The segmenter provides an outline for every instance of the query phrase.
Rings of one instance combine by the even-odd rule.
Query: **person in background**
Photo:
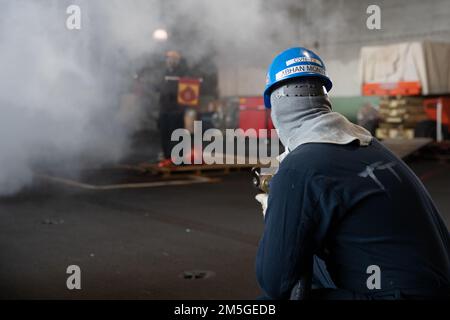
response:
[[[185,107],[179,105],[177,100],[178,90],[178,79],[187,75],[188,69],[184,59],[178,51],[171,50],[166,52],[165,71],[160,83],[157,89],[160,94],[159,103],[160,101],[160,109],[158,121],[158,126],[160,131],[161,141],[161,145],[164,159],[160,161],[158,165],[162,167],[171,165],[171,151],[176,142],[171,141],[171,136],[173,131],[179,128],[184,128],[184,123]]]

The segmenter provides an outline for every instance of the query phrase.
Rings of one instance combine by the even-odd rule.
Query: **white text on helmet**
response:
[[[299,57],[291,59],[287,61],[286,62],[286,66],[289,66],[296,63],[303,62],[311,62],[321,65],[319,66],[323,66],[322,62],[319,60],[314,58],[308,57]]]
[[[300,65],[298,66],[290,67],[283,70],[277,73],[275,77],[276,77],[276,81],[278,81],[292,74],[308,72],[315,73],[325,76],[326,76],[325,70],[321,67],[314,65]]]

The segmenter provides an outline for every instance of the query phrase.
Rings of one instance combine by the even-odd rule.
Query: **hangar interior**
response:
[[[167,166],[162,148],[161,97],[167,88],[160,85],[160,79],[178,83],[177,99],[186,105],[181,125],[194,141],[196,121],[201,124],[200,137],[208,128],[219,134],[231,129],[242,129],[246,151],[253,138],[268,145],[274,137],[271,133],[244,133],[249,129],[274,129],[262,97],[268,66],[277,54],[287,48],[300,46],[308,48],[320,55],[333,82],[329,95],[335,111],[367,129],[406,163],[422,181],[436,204],[448,228],[450,224],[450,19],[450,6],[447,0],[424,1],[414,0],[377,1],[341,0],[222,1],[192,0],[112,0],[51,0],[44,3],[29,1],[11,1],[2,5],[5,18],[0,21],[0,80],[0,290],[2,299],[253,299],[261,294],[255,274],[255,256],[264,225],[252,171],[258,165],[245,156],[243,162],[210,164],[200,157],[200,162]],[[81,290],[67,290],[67,267],[79,265],[82,275]],[[183,75],[164,74],[167,61],[173,58],[184,68]],[[222,148],[236,160],[235,150]],[[196,159],[196,150],[183,158]],[[200,148],[205,148],[209,141],[202,140]],[[68,8],[74,4],[81,14]]]

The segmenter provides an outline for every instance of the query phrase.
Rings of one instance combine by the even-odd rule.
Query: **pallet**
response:
[[[210,173],[213,172],[216,174],[226,175],[233,171],[248,170],[256,166],[253,164],[207,164],[170,166],[166,167],[159,167],[154,164],[142,164],[138,166],[142,169],[150,171],[157,174],[161,174],[166,177],[177,174],[187,174],[199,176],[203,176],[206,172]]]
[[[380,113],[381,119],[379,127],[376,131],[377,138],[384,139],[392,138],[413,139],[414,137],[414,129],[418,123],[428,119],[423,106],[423,98],[421,97],[395,96],[397,97],[383,97],[380,102]]]
[[[216,154],[216,158],[209,158],[204,154],[204,160],[209,162],[212,164],[196,164],[174,165],[166,167],[158,167],[158,165],[153,163],[142,163],[137,166],[138,170],[145,171],[149,171],[156,174],[162,174],[163,176],[167,176],[179,174],[191,174],[200,176],[208,173],[212,173],[220,175],[226,175],[233,171],[249,170],[256,166],[261,167],[267,167],[270,165],[261,164],[261,159],[257,157],[232,155],[223,153],[225,154]],[[212,163],[217,159],[221,159],[222,164]],[[268,159],[264,157],[264,161],[268,161]],[[271,160],[275,161],[275,158]]]

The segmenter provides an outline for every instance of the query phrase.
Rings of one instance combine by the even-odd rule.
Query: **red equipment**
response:
[[[449,125],[450,119],[450,97],[438,97],[440,98],[425,99],[424,101],[424,105],[425,111],[428,117],[433,120],[436,121],[438,120],[437,113],[438,115],[439,104],[439,102],[441,107],[442,113],[441,120],[442,124],[447,125]]]
[[[270,110],[265,108],[264,103],[263,97],[244,97],[240,98],[239,112],[239,128],[244,130],[251,129],[255,129],[256,132],[252,132],[253,130],[245,133],[245,136],[256,138],[256,137],[263,138],[271,137],[271,129],[275,129],[274,128],[270,115]],[[264,131],[260,131],[260,129],[267,129],[267,136]]]

